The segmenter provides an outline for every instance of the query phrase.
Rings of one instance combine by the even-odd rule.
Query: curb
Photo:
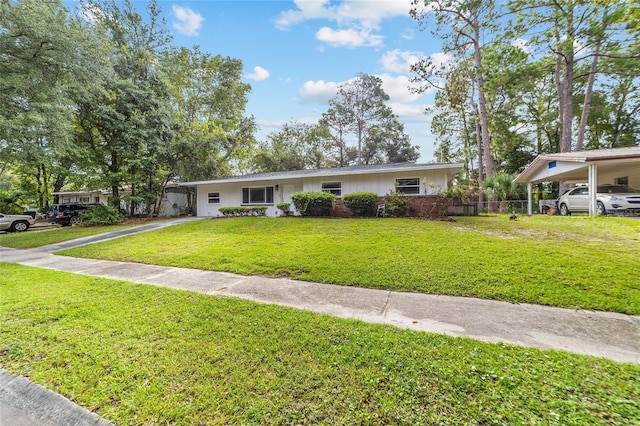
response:
[[[113,424],[101,418],[96,414],[47,389],[40,385],[36,384],[21,376],[16,376],[0,368],[0,425],[25,426],[39,425],[44,426],[83,426],[87,425],[102,426],[113,426]]]

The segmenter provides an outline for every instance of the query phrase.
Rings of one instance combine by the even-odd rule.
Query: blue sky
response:
[[[268,133],[279,130],[286,121],[316,122],[328,108],[328,101],[335,93],[338,85],[353,78],[360,72],[377,76],[382,79],[384,89],[391,98],[389,105],[403,124],[413,143],[420,146],[420,162],[433,161],[434,139],[430,132],[430,120],[423,110],[433,102],[433,92],[420,96],[409,92],[410,63],[429,55],[436,62],[446,61],[446,56],[440,53],[440,42],[432,37],[429,31],[420,31],[417,22],[410,18],[411,0],[265,0],[261,1],[247,0],[202,0],[198,1],[160,1],[168,26],[173,31],[174,44],[190,47],[197,44],[206,52],[240,59],[244,66],[243,80],[252,86],[246,112],[255,116],[260,128],[258,139],[263,141]],[[142,11],[146,2],[134,1]]]

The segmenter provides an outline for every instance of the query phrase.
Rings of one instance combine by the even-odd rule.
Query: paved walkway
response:
[[[153,224],[81,239],[31,250],[0,248],[0,260],[24,265],[103,277],[222,296],[232,296],[260,302],[293,307],[345,318],[354,318],[369,322],[389,324],[400,327],[455,336],[466,336],[487,342],[501,342],[545,349],[554,349],[601,357],[621,362],[640,363],[640,317],[613,313],[563,309],[526,304],[516,304],[479,299],[396,292],[303,282],[289,279],[243,276],[227,273],[99,260],[70,258],[54,255],[54,251],[159,228],[185,220],[154,223]]]

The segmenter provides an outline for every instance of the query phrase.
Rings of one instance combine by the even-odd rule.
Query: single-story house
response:
[[[527,214],[532,214],[532,185],[536,183],[556,181],[561,181],[569,183],[588,183],[590,194],[590,215],[596,215],[596,189],[598,185],[607,184],[623,184],[640,190],[640,146],[623,148],[592,150],[551,154],[542,154],[537,157],[514,179],[514,183],[526,183],[528,187],[529,210]]]
[[[160,205],[160,216],[178,216],[184,214],[188,204],[188,188],[174,184],[170,184],[165,189]],[[111,191],[107,190],[88,190],[84,189],[76,191],[62,191],[52,193],[55,204],[66,203],[98,203],[107,205],[111,196]],[[143,214],[145,208],[144,204],[139,204],[137,210],[138,214]],[[121,208],[128,210],[128,205],[125,201],[121,201]],[[126,188],[123,195],[127,195]]]
[[[54,197],[54,204],[69,203],[97,203],[106,205],[111,194],[110,191],[100,190],[90,190],[85,189],[77,191],[62,191],[51,193]]]
[[[463,166],[459,163],[435,163],[431,164],[397,163],[395,164],[370,165],[320,169],[251,174],[210,180],[180,183],[180,185],[195,187],[197,195],[197,215],[213,217],[222,215],[219,209],[223,207],[256,206],[267,206],[267,216],[278,216],[276,204],[283,202],[291,202],[291,195],[295,193],[320,191],[329,192],[339,197],[355,192],[371,192],[383,196],[394,190],[409,195],[434,195],[447,189],[448,184]]]

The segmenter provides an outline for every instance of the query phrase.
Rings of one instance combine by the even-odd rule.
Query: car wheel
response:
[[[606,210],[603,204],[604,203],[597,201],[596,213],[598,216],[607,214]]]
[[[13,223],[12,222],[11,229],[12,231],[17,232],[22,232],[27,231],[29,227],[29,223],[27,222],[21,221],[17,221]]]
[[[79,225],[82,221],[81,217],[77,216],[73,216],[75,217],[70,218],[70,224],[73,225]]]
[[[562,216],[566,216],[570,215],[570,212],[566,204],[561,204],[560,207],[560,213]]]

